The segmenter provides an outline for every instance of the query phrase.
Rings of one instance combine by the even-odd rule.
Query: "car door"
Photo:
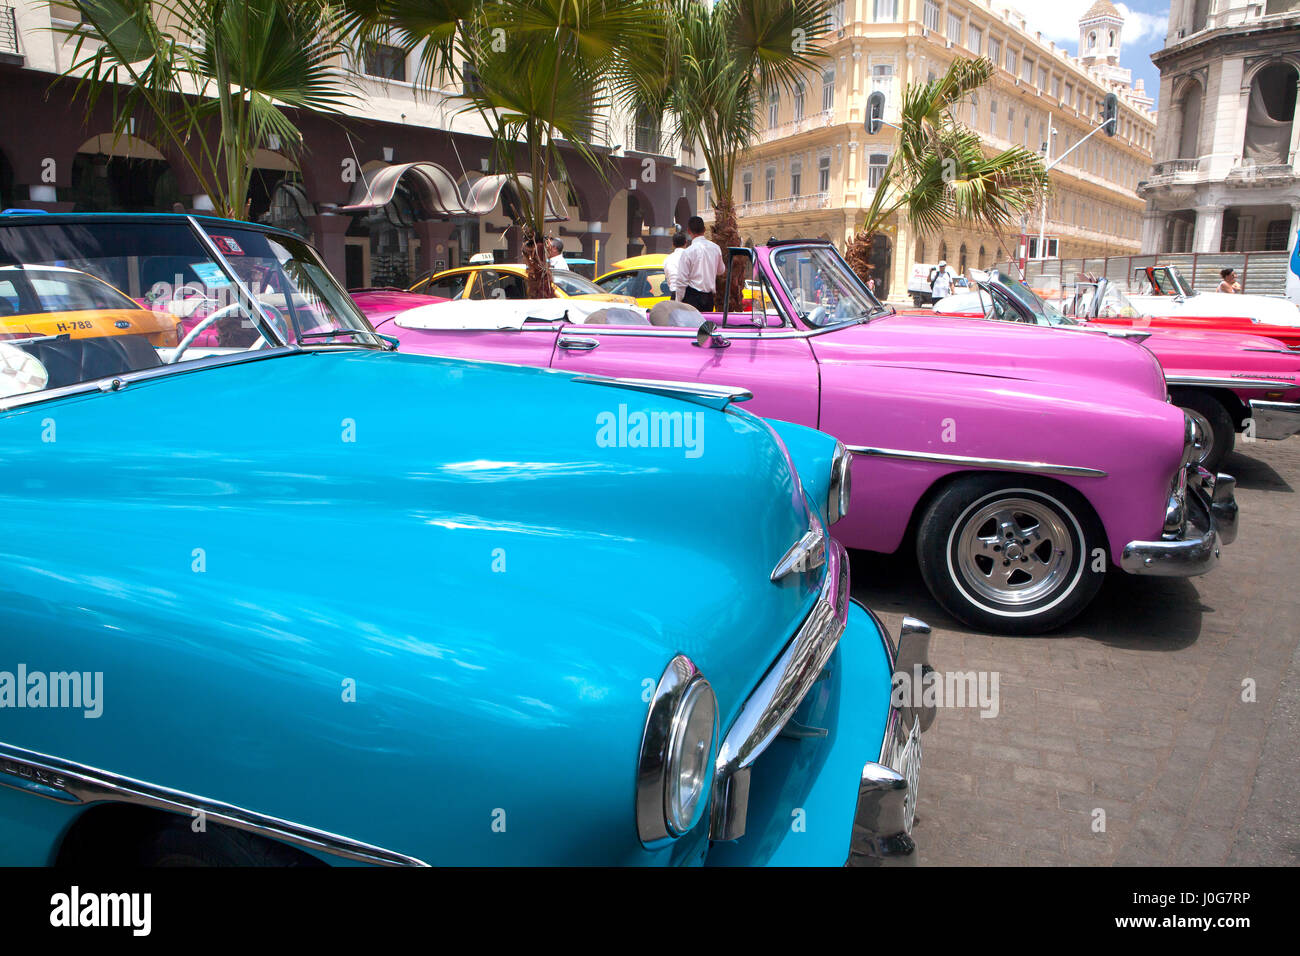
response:
[[[483,300],[490,299],[527,299],[527,285],[525,277],[505,270],[491,269],[478,270],[475,281],[467,294],[467,298]]]
[[[693,382],[748,388],[755,397],[744,406],[753,413],[817,427],[819,372],[806,332],[788,328],[758,328],[751,326],[729,326],[719,329],[720,338],[730,344],[722,348],[696,345],[696,328],[640,326],[590,325],[567,323],[560,328],[551,367],[563,371],[630,378]]]
[[[437,274],[422,280],[413,287],[410,291],[422,294],[442,297],[451,300],[460,299],[465,293],[471,274],[470,270],[455,270]]]

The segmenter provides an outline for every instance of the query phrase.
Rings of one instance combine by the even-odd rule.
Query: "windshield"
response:
[[[802,319],[812,326],[824,326],[865,319],[887,311],[854,273],[834,248],[829,246],[793,246],[776,248],[771,255],[771,264]]]
[[[1099,307],[1094,309],[1098,285],[1090,283],[1081,284],[1076,297],[1075,314],[1079,316],[1096,316],[1104,318],[1139,318],[1143,315],[1120,288],[1113,283],[1105,282],[1102,289]]]
[[[553,282],[560,290],[569,295],[605,294],[605,290],[601,288],[591,281],[577,274],[560,270],[552,270]]]
[[[995,270],[989,273],[988,282],[1016,303],[1030,316],[1036,324],[1048,326],[1075,325],[1079,323],[1063,314],[1052,304],[1042,299],[1022,280]],[[995,312],[997,303],[995,298]]]
[[[300,240],[230,223],[171,218],[51,218],[52,222],[0,220],[0,399],[56,389],[221,354],[285,346],[340,344],[382,347],[383,343],[308,245]]]

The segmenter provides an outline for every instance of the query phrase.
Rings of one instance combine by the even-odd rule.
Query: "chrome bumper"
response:
[[[1230,544],[1237,538],[1238,508],[1235,499],[1235,478],[1225,474],[1213,475],[1200,468],[1188,472],[1186,483],[1185,519],[1180,530],[1157,541],[1134,541],[1127,544],[1122,553],[1120,564],[1123,570],[1135,574],[1158,576],[1194,576],[1209,572],[1217,564],[1221,544]]]
[[[1282,440],[1300,432],[1300,403],[1250,400],[1251,418],[1254,424],[1254,437],[1259,439],[1274,440]]]
[[[861,776],[853,830],[851,862],[855,865],[915,865],[916,845],[911,835],[915,815],[921,757],[921,735],[933,722],[936,711],[935,705],[918,706],[908,700],[895,700],[891,694],[891,703],[879,759],[865,764]],[[929,625],[911,618],[904,619],[896,649],[883,623],[873,613],[869,612],[881,632],[893,675],[928,671]]]

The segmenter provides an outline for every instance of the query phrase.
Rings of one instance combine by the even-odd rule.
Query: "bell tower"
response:
[[[1097,0],[1079,20],[1079,39],[1078,56],[1085,67],[1117,66],[1120,60],[1122,31],[1124,19],[1117,7],[1108,0]]]

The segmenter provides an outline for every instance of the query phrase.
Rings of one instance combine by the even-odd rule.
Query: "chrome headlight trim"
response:
[[[837,441],[831,464],[827,506],[827,525],[833,524],[848,514],[851,494],[852,455],[842,441]]]
[[[688,657],[679,654],[671,660],[660,679],[651,700],[641,743],[636,790],[636,821],[639,840],[649,849],[658,848],[688,832],[698,823],[707,808],[712,789],[718,734],[718,706],[711,687]],[[681,756],[690,741],[686,739],[687,721],[692,705],[708,705],[712,711],[708,758],[704,776],[695,803],[683,813],[674,798],[671,788],[676,785]]]

